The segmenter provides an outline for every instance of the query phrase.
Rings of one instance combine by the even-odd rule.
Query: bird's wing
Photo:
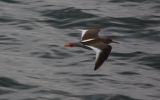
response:
[[[111,51],[112,47],[109,45],[107,45],[107,47],[101,51],[99,55],[95,64],[95,66],[94,70],[96,70],[102,65],[105,60],[107,60],[108,57]]]
[[[81,41],[89,39],[97,38],[98,36],[98,32],[99,34],[100,29],[96,28],[94,29],[84,30],[78,29],[82,32],[81,37]]]
[[[108,57],[111,51],[112,47],[109,45],[104,44],[106,43],[100,42],[95,43],[97,44],[87,45],[87,46],[94,50],[96,53],[95,67],[94,70],[96,70],[102,65],[105,60],[107,60]]]

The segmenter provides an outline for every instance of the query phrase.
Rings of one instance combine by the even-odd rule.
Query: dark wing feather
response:
[[[112,47],[109,45],[108,45],[103,49],[102,50],[99,55],[95,64],[95,66],[94,70],[96,70],[102,65],[105,60],[107,60],[108,57],[111,51]]]
[[[100,29],[96,28],[98,29],[90,29],[87,31],[85,31],[87,32],[83,35],[82,40],[92,39],[93,38],[97,38],[98,36],[98,32],[99,34]]]
[[[95,51],[96,51],[96,59],[95,66],[94,70],[96,70],[102,65],[105,60],[107,60],[108,57],[111,51],[112,47],[109,45],[108,45],[100,40],[98,39],[96,39],[91,41],[85,42],[82,43],[82,44],[89,47]],[[97,52],[96,49],[93,48],[96,48],[100,50],[100,52]]]

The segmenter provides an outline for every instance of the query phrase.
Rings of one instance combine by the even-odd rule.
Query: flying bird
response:
[[[112,48],[112,46],[108,44],[113,43],[119,43],[117,42],[116,42],[109,38],[105,37],[106,38],[99,37],[99,35],[98,35],[100,31],[100,30],[101,29],[97,28],[92,29],[94,28],[86,30],[81,30],[80,28],[81,33],[82,32],[81,36],[81,40],[78,42],[74,42],[65,44],[64,46],[67,47],[81,47],[87,49],[91,49],[95,51],[96,52],[95,65],[94,70],[96,70],[103,64],[105,60],[107,60],[108,57],[111,52]]]

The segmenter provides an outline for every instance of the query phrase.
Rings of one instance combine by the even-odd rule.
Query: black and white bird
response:
[[[68,43],[64,46],[67,47],[83,47],[81,48],[91,49],[95,51],[96,53],[96,57],[94,70],[96,70],[102,65],[105,60],[107,60],[108,57],[111,52],[112,48],[109,44],[112,43],[119,43],[117,42],[116,42],[109,38],[105,37],[106,38],[99,37],[98,32],[99,34],[100,30],[99,28],[93,28],[95,29],[84,30],[80,30],[82,33],[80,42],[76,42]]]

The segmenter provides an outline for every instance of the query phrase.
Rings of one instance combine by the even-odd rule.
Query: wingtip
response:
[[[97,68],[95,66],[94,71],[95,71],[99,68]]]

